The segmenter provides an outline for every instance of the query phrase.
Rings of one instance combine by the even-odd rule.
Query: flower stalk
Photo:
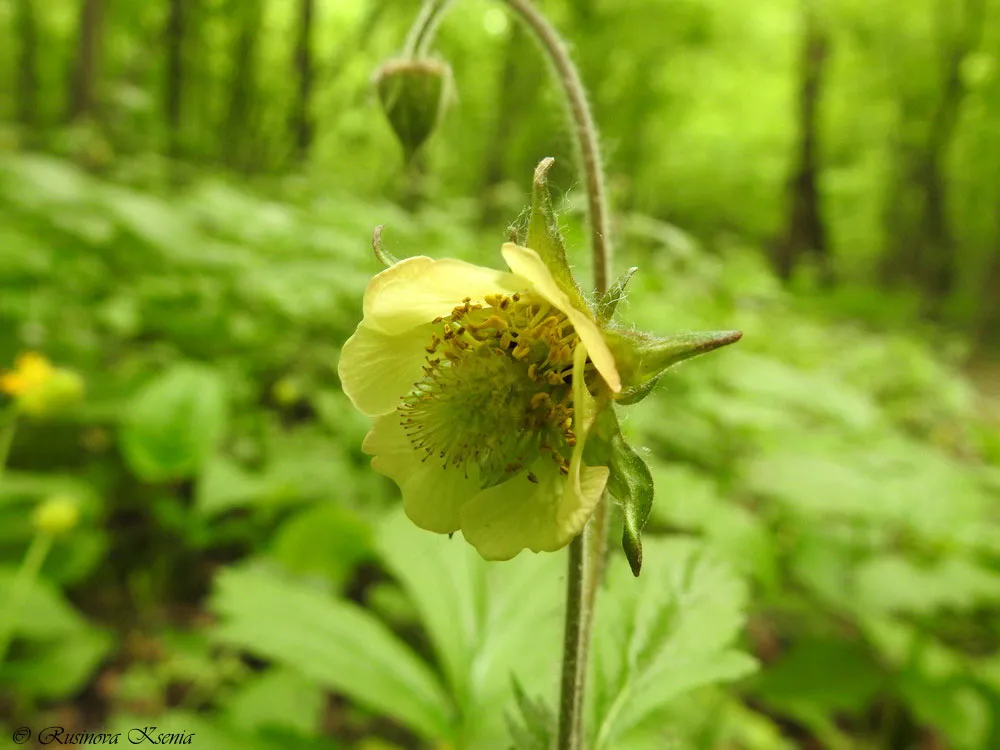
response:
[[[606,189],[597,128],[589,106],[585,88],[565,44],[557,31],[529,0],[502,0],[532,32],[552,67],[564,97],[574,135],[576,156],[586,187],[595,290],[599,297],[608,290],[612,255],[612,249]],[[610,512],[610,504],[603,495],[585,530],[570,542],[567,579],[567,596],[558,733],[558,750],[579,750],[582,746],[582,711],[590,631],[597,591],[602,576],[607,549],[606,538]],[[451,0],[427,0],[407,37],[403,55],[414,57],[426,54],[439,24]]]

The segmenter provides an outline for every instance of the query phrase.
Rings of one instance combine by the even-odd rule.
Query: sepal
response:
[[[385,267],[388,268],[399,262],[398,258],[386,250],[384,248],[382,241],[382,232],[385,225],[378,225],[373,229],[372,242],[372,248],[377,260]]]
[[[547,183],[547,176],[555,161],[552,157],[545,157],[535,169],[532,188],[532,201],[525,244],[529,248],[537,252],[559,286],[570,298],[574,306],[581,310],[587,310],[588,306],[578,285],[571,271],[565,246],[557,221]]]
[[[607,490],[621,508],[624,521],[623,525],[622,546],[634,576],[639,576],[642,564],[642,548],[641,533],[650,515],[654,493],[653,478],[644,460],[623,438],[614,408],[608,408],[601,413],[593,435],[588,442],[589,461],[608,466],[610,472],[607,484]]]
[[[646,333],[616,330],[605,330],[606,339],[615,359],[622,380],[623,388],[619,400],[623,403],[634,403],[644,397],[655,382],[669,367],[682,361],[738,341],[743,336],[741,331],[718,331],[687,333],[664,338],[656,337]]]

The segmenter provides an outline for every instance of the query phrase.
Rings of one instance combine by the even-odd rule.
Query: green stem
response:
[[[0,621],[0,670],[3,664],[23,607],[24,599],[30,585],[38,576],[55,537],[49,532],[37,532],[33,538],[11,587],[3,611],[3,617]]]
[[[403,49],[403,56],[407,58],[414,58],[425,55],[440,22],[451,0],[426,0],[408,34]]]
[[[559,720],[559,750],[579,750],[583,747],[582,732],[582,710],[590,635],[595,602],[605,563],[607,527],[609,522],[610,505],[605,496],[599,504],[586,531],[570,543],[567,582],[567,598]],[[502,0],[532,32],[552,65],[564,95],[575,137],[577,160],[585,181],[596,293],[601,294],[608,289],[612,254],[608,205],[598,134],[582,81],[565,45],[557,31],[529,0]],[[404,54],[425,54],[451,0],[427,0],[408,36]]]
[[[565,96],[575,136],[578,161],[586,183],[595,284],[596,291],[600,294],[608,289],[612,252],[609,216],[604,175],[597,128],[592,115],[584,86],[566,47],[558,33],[542,14],[527,0],[503,0],[533,32],[553,66]]]
[[[581,716],[585,679],[587,631],[591,612],[587,610],[588,599],[585,595],[587,573],[584,535],[580,534],[569,544],[566,605],[559,715],[558,750],[578,750],[582,747]]]

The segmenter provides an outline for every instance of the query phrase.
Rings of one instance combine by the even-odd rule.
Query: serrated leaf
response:
[[[226,399],[224,381],[215,370],[203,365],[181,363],[172,367],[149,383],[135,395],[127,411],[126,419],[120,434],[120,441],[125,458],[134,474],[147,481],[161,481],[192,476],[213,453],[224,432],[226,424]]]
[[[746,586],[728,567],[707,555],[703,545],[691,540],[667,540],[652,538],[645,540],[645,575],[636,582],[623,562],[611,559],[608,580],[595,620],[593,636],[593,672],[590,710],[594,750],[608,750],[619,747],[618,739],[679,696],[698,687],[736,679],[754,670],[754,659],[730,647],[743,626],[747,593]]]
[[[218,575],[210,606],[221,619],[216,635],[222,641],[297,670],[326,687],[344,693],[364,706],[397,720],[427,739],[447,739],[453,737],[454,707],[432,671],[412,650],[365,610],[352,603],[336,599],[327,592],[261,569],[229,569]]]
[[[529,697],[515,677],[512,682],[518,712],[518,716],[508,716],[508,725],[515,743],[514,750],[550,750],[557,730],[557,720],[554,712],[543,699]]]
[[[551,273],[561,289],[569,296],[574,305],[581,310],[587,310],[588,306],[573,275],[569,264],[566,250],[552,204],[547,182],[547,174],[556,161],[549,156],[540,162],[535,171],[532,188],[532,201],[525,246],[536,251]]]

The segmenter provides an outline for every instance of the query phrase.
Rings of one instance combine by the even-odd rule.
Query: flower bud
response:
[[[440,61],[428,59],[398,59],[385,62],[375,74],[374,81],[380,102],[390,124],[403,147],[408,162],[434,131],[447,99],[451,74],[448,65]]]
[[[80,516],[79,502],[73,497],[68,495],[54,495],[43,501],[35,510],[33,516],[33,525],[38,532],[56,535],[63,534],[71,530],[78,524]]]

